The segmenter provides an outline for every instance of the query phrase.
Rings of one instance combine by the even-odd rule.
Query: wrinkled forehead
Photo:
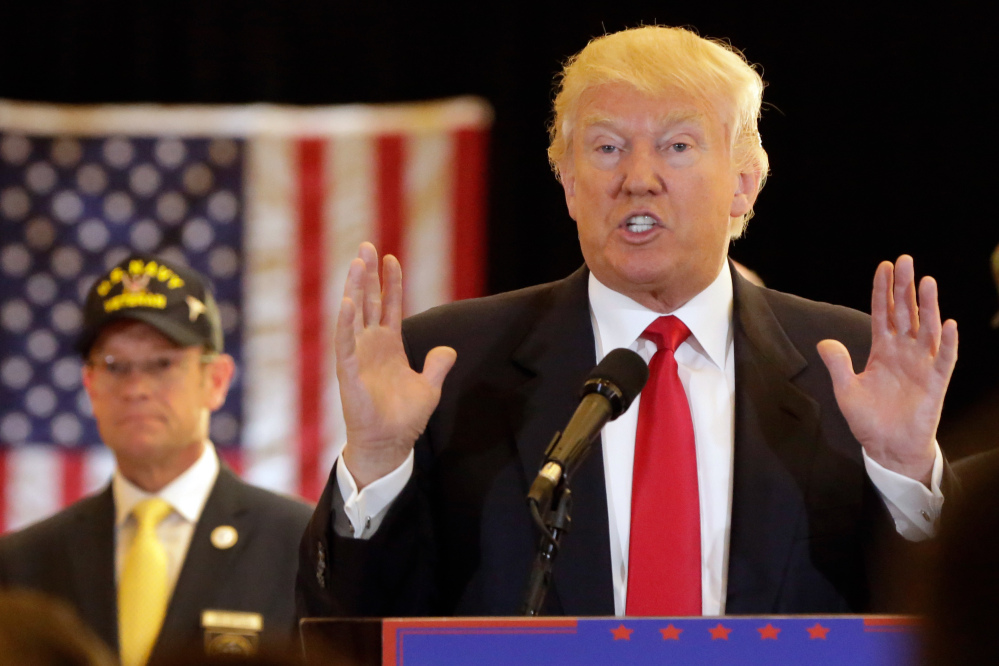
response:
[[[105,354],[112,350],[118,353],[127,352],[131,350],[142,351],[161,351],[183,349],[184,347],[178,344],[147,323],[132,318],[122,318],[113,321],[102,327],[90,349],[91,354]]]
[[[692,109],[673,109],[662,113],[650,114],[644,119],[642,128],[654,132],[665,131],[680,126],[690,125],[705,128],[713,121],[702,112]],[[583,134],[592,129],[605,128],[611,130],[618,129],[624,124],[619,116],[595,109],[582,113],[577,124],[577,132]]]
[[[649,93],[624,83],[603,83],[584,90],[571,114],[567,117],[564,129],[571,143],[573,131],[582,132],[593,127],[612,127],[623,121],[620,116],[628,113],[629,107],[616,102],[626,98],[640,99],[644,115],[643,122],[650,130],[663,130],[683,124],[693,124],[705,129],[719,127],[725,139],[731,139],[733,121],[730,104],[701,97],[678,88],[665,88],[661,91]]]

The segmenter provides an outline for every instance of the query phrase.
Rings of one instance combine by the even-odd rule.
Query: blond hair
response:
[[[556,176],[560,178],[560,166],[570,153],[573,127],[581,98],[586,90],[603,84],[624,83],[651,97],[678,90],[693,96],[715,110],[726,124],[731,123],[732,151],[734,164],[740,173],[760,173],[760,188],[770,168],[758,128],[764,83],[760,75],[736,48],[721,41],[704,39],[688,29],[653,25],[630,29],[594,38],[577,54],[568,59],[559,78],[554,105],[554,116],[549,129],[550,141],[548,157]],[[732,237],[740,236],[753,212],[749,211],[731,230]]]

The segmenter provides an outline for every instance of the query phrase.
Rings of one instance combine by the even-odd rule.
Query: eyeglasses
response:
[[[158,383],[168,383],[177,379],[181,376],[184,363],[189,357],[181,352],[173,353],[166,352],[149,358],[136,360],[128,360],[119,358],[112,355],[107,355],[102,358],[90,359],[87,363],[97,371],[98,375],[111,382],[121,382],[130,377],[133,371]],[[206,364],[211,362],[219,355],[207,353],[199,357],[200,364]]]

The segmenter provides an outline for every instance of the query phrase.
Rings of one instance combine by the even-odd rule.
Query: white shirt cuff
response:
[[[374,534],[389,506],[402,491],[412,475],[414,464],[414,454],[411,450],[405,461],[397,468],[388,474],[374,481],[358,492],[355,480],[344,463],[342,452],[336,462],[336,473],[339,489],[344,501],[344,511],[353,529],[355,538],[368,539]]]
[[[935,442],[935,458],[931,474],[930,489],[920,482],[885,468],[868,456],[865,450],[863,454],[866,471],[884,501],[895,522],[896,529],[901,536],[910,541],[922,541],[935,536],[941,510],[944,500],[940,487],[943,469],[943,458],[939,445]]]

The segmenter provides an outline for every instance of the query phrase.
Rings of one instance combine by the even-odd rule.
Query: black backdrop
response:
[[[944,314],[960,321],[961,357],[945,411],[944,448],[958,455],[999,442],[999,437],[967,439],[969,414],[998,394],[999,338],[988,324],[999,305],[988,267],[989,254],[999,241],[999,226],[992,215],[996,175],[995,24],[985,2],[952,2],[888,10],[880,2],[771,4],[649,1],[464,3],[447,10],[425,2],[301,0],[245,0],[238,2],[135,0],[131,2],[5,0],[0,6],[0,98],[68,102],[233,103],[263,101],[298,104],[399,101],[465,94],[483,95],[495,106],[497,116],[491,152],[489,286],[494,292],[562,277],[581,263],[574,228],[544,155],[552,78],[562,60],[601,32],[652,22],[694,26],[706,36],[727,37],[763,68],[768,86],[762,132],[773,170],[745,237],[734,243],[731,255],[756,270],[771,287],[868,310],[870,279],[878,261],[905,252],[915,255],[917,272],[933,274],[940,281]]]

